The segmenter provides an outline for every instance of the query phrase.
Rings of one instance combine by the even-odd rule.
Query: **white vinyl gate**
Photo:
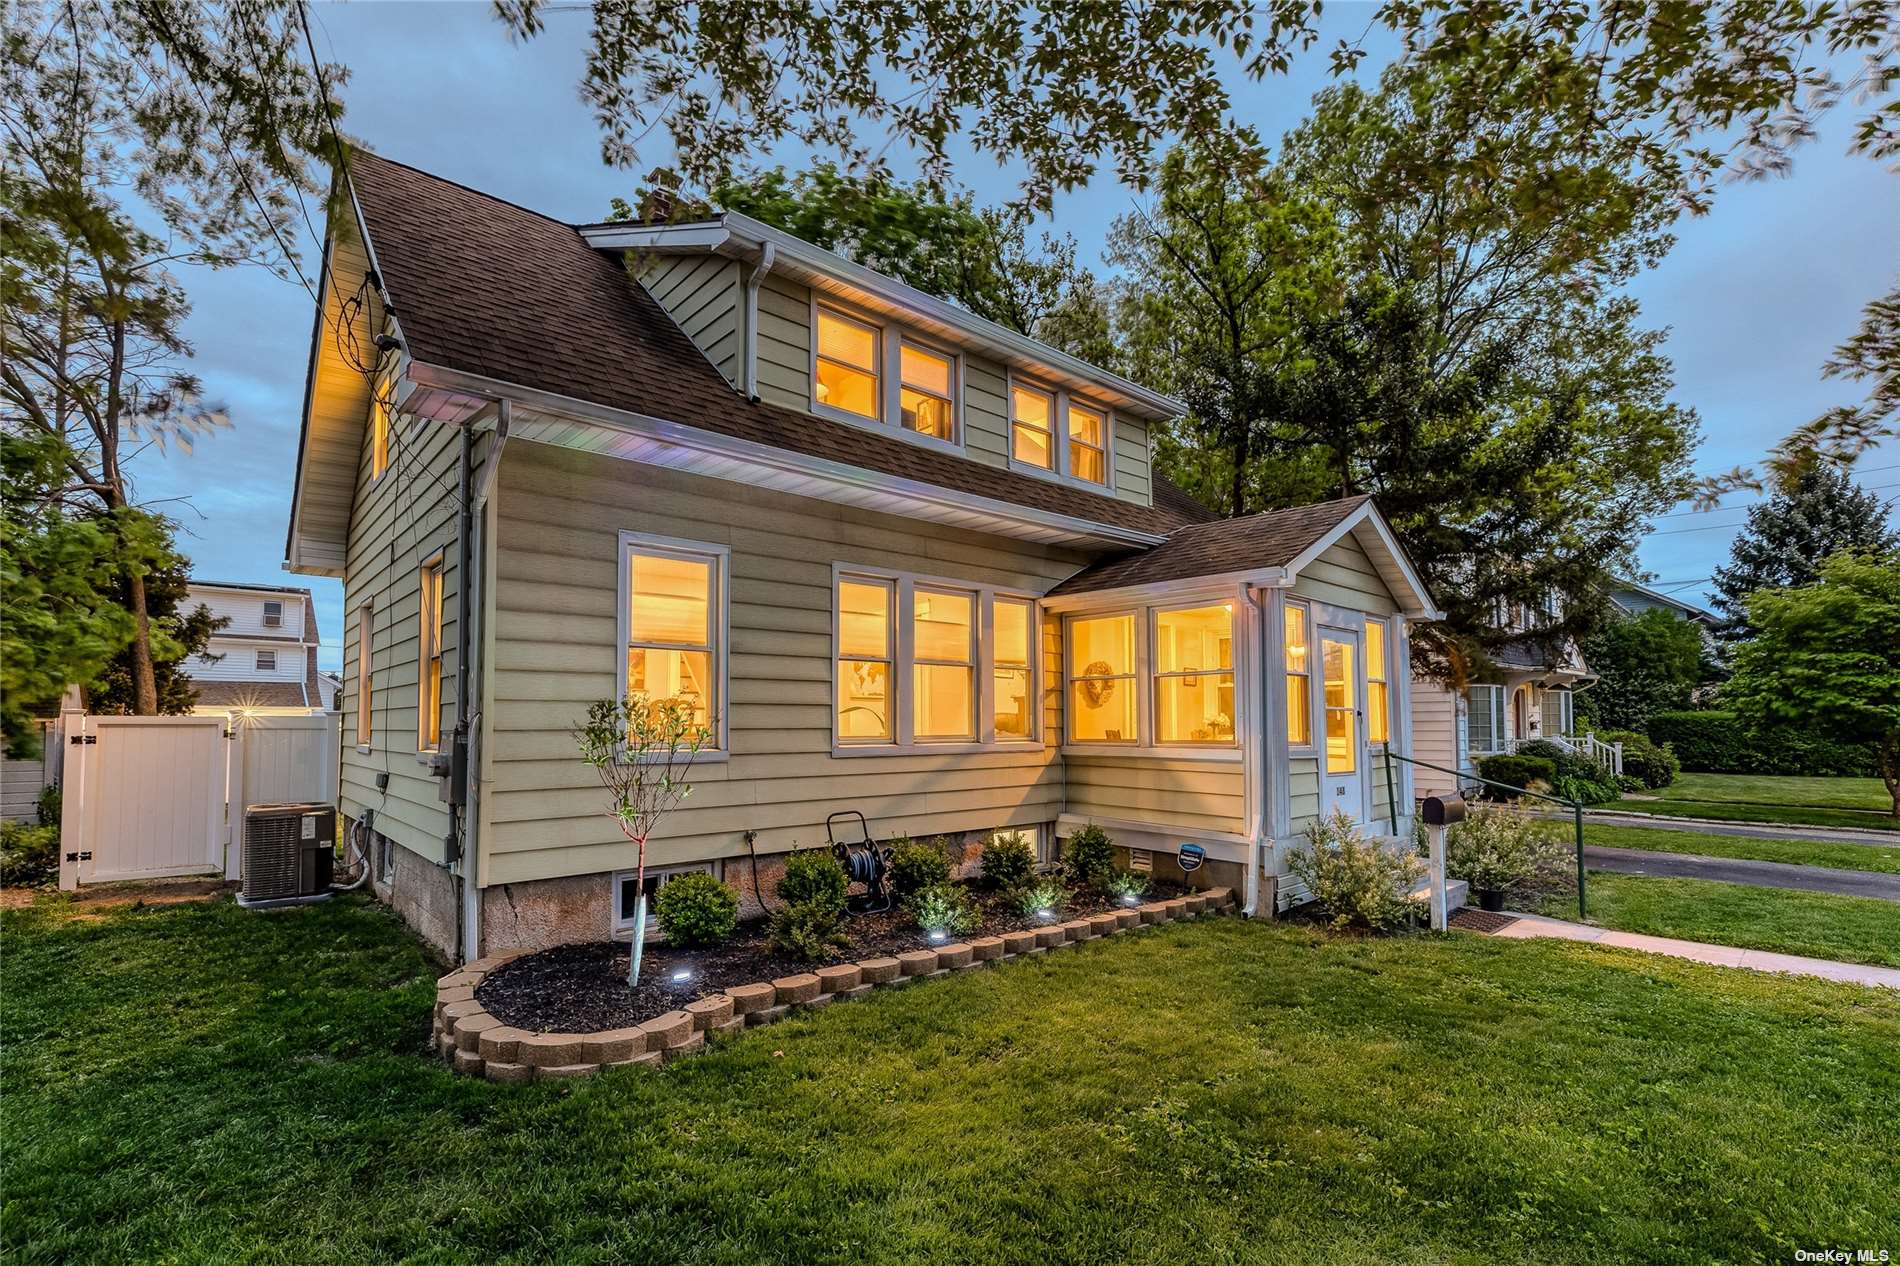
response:
[[[245,806],[292,801],[334,802],[337,773],[338,718],[334,715],[246,717],[198,716],[134,717],[66,714],[61,831],[61,888],[70,890],[82,884],[209,873],[241,878],[241,834]]]

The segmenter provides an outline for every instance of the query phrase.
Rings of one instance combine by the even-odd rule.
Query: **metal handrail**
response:
[[[1586,910],[1584,844],[1584,805],[1580,801],[1540,792],[1487,778],[1471,770],[1459,770],[1438,765],[1388,750],[1386,755],[1413,765],[1449,774],[1458,778],[1471,780],[1481,784],[1569,807],[1573,814],[1575,838],[1575,860],[1578,895],[1578,913],[1580,919],[1587,917]]]

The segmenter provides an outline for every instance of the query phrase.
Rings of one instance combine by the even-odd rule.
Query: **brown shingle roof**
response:
[[[1099,562],[1054,587],[1050,596],[1085,592],[1287,565],[1371,498],[1363,495],[1306,506],[1267,512],[1241,518],[1191,524],[1175,531],[1167,542],[1152,549]]]
[[[649,294],[631,280],[619,256],[590,248],[575,227],[360,150],[351,157],[350,172],[383,282],[412,356],[417,360],[974,495],[1124,528],[1163,534],[1192,519],[1175,508],[1146,507],[1024,475],[796,411],[745,399],[725,380]]]
[[[303,685],[295,682],[277,681],[264,682],[250,681],[204,681],[196,684],[197,705],[207,707],[303,707],[312,706],[306,699]]]

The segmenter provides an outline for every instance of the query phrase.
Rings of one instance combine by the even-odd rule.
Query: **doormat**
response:
[[[1472,907],[1462,907],[1450,914],[1449,923],[1452,928],[1492,935],[1517,921],[1514,916],[1488,912]]]

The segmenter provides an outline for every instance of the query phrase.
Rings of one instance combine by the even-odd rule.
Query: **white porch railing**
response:
[[[1514,752],[1526,745],[1537,742],[1551,742],[1602,767],[1613,775],[1620,776],[1623,771],[1622,743],[1611,743],[1598,739],[1592,731],[1583,735],[1542,735],[1508,740],[1508,750]]]

